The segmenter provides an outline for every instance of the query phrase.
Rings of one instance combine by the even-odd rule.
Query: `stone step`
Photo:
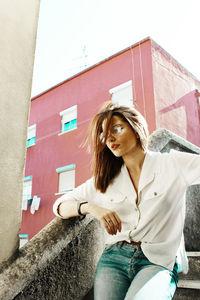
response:
[[[173,298],[173,300],[200,300],[200,280],[179,280],[178,287]]]
[[[195,289],[196,289],[200,290],[200,281],[196,280],[179,280],[178,285],[179,288]]]
[[[179,279],[182,280],[200,280],[200,252],[187,252],[187,254],[189,262],[189,272],[186,274],[180,273],[179,275]]]
[[[174,296],[173,300],[200,300],[200,252],[187,252],[187,254],[189,262],[189,272],[186,274],[181,273],[179,274],[179,278],[178,287]]]

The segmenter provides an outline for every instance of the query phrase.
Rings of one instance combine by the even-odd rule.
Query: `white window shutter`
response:
[[[36,124],[33,125],[28,127],[28,138],[26,139],[30,139],[36,136]]]
[[[74,189],[75,185],[75,169],[67,171],[64,172],[61,172],[59,175],[59,193],[65,192],[70,190]]]
[[[75,105],[71,107],[61,112],[60,111],[60,115],[62,118],[62,123],[66,123],[71,121],[72,120],[77,119],[77,105]]]
[[[121,105],[129,106],[133,106],[133,97],[132,84],[132,80],[126,82],[111,89],[109,91],[112,96],[112,102]]]

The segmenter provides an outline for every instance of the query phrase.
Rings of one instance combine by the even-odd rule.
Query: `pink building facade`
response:
[[[88,124],[92,117],[99,109],[104,101],[111,99],[125,104],[132,103],[144,116],[148,123],[150,133],[158,128],[163,127],[172,131],[200,147],[200,110],[199,99],[200,82],[149,37],[144,40],[122,51],[87,69],[35,97],[31,101],[27,154],[24,184],[23,213],[21,230],[20,235],[30,239],[55,217],[52,212],[52,206],[56,198],[87,180],[91,175],[91,156],[81,145],[87,130]]]

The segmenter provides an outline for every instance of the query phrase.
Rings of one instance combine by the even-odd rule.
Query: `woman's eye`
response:
[[[117,128],[118,133],[122,132],[123,126],[122,128],[121,126]]]
[[[113,132],[114,134],[121,133],[123,128],[123,127],[120,126],[118,127],[113,128]]]

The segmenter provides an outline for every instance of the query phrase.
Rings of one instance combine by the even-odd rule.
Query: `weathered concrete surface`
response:
[[[173,300],[199,300],[200,298],[200,290],[196,289],[179,288],[176,291],[175,296],[174,294]]]
[[[200,216],[200,185],[193,185],[188,188],[186,195],[186,215],[184,231],[186,248],[187,251],[200,251]],[[153,151],[167,152],[172,149],[178,150],[183,152],[187,152],[200,154],[200,148],[192,144],[184,139],[169,131],[165,129],[159,129],[152,133],[150,138],[149,145],[149,149]]]
[[[193,252],[188,252],[189,270],[190,271],[186,274],[180,273],[179,275],[179,279],[186,280],[196,280],[200,281],[200,252],[195,252],[196,255],[195,256],[191,254]]]
[[[39,9],[39,0],[1,0],[0,3],[0,95],[0,118],[1,122],[0,131],[0,137],[1,141],[0,146],[0,180],[1,184],[0,207],[0,263],[7,260],[18,248],[18,235],[21,224],[21,208],[26,146],[27,131],[29,112],[34,57]]]
[[[56,218],[49,224],[30,241],[24,247],[20,249],[17,259],[0,274],[0,300],[9,300],[13,299],[18,300],[44,299],[55,300],[74,300],[82,299],[88,292],[91,288],[93,284],[94,273],[98,259],[102,251],[104,243],[103,240],[102,230],[98,222],[87,216],[84,220],[80,222],[77,217],[69,220],[63,220]]]

